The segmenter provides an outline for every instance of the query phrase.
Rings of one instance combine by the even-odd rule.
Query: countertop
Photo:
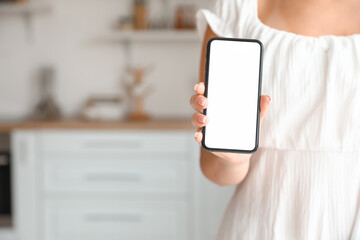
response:
[[[157,120],[137,121],[94,121],[72,120],[50,121],[16,121],[0,122],[0,133],[6,133],[10,132],[14,130],[23,129],[81,129],[98,130],[107,129],[111,130],[122,129],[163,129],[161,130],[171,129],[175,130],[180,129],[191,130],[195,130],[195,127],[191,123],[191,119],[155,119]]]

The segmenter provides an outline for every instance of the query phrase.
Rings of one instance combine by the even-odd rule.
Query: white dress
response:
[[[360,239],[360,34],[345,36],[337,36],[329,35],[317,37],[304,36],[272,28],[262,23],[257,16],[257,0],[217,0],[211,10],[201,9],[197,14],[198,29],[202,37],[207,23],[218,36],[260,39],[264,45],[264,57],[262,94],[268,94],[272,98],[268,112],[264,119],[259,139],[259,148],[250,161],[250,169],[244,181],[238,185],[224,215],[218,236],[218,240],[262,239]]]

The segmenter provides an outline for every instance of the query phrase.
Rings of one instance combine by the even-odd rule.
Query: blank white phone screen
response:
[[[210,48],[207,89],[208,105],[206,113],[209,119],[209,123],[205,128],[205,136],[204,143],[209,148],[219,149],[242,150],[249,151],[254,149],[256,145],[257,103],[258,105],[261,46],[258,42],[235,41],[223,40],[212,40]]]

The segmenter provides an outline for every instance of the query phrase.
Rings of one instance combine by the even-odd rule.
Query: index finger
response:
[[[194,90],[195,90],[197,94],[202,95],[204,95],[205,90],[205,86],[204,82],[200,82],[194,86]]]

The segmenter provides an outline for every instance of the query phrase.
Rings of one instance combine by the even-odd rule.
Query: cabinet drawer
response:
[[[187,186],[189,179],[189,163],[183,159],[187,156],[177,155],[167,157],[157,158],[149,160],[139,159],[129,157],[124,159],[118,158],[82,158],[80,157],[76,158],[70,157],[65,159],[61,157],[46,159],[43,164],[45,190],[52,191],[86,191],[138,193],[185,193],[187,190]]]
[[[180,131],[145,131],[123,130],[121,131],[65,131],[49,131],[43,132],[43,149],[45,152],[60,153],[84,153],[98,153],[125,152],[160,152],[164,153],[169,152],[183,152],[187,151],[189,136],[186,132]]]
[[[71,201],[63,201],[55,200],[46,202],[45,207],[45,239],[50,240],[80,240],[84,239],[89,240],[96,239],[117,240],[121,239],[132,240],[146,239],[153,240],[179,240],[188,239],[187,216],[185,203],[168,203],[166,202],[160,203],[127,202],[117,201],[93,200],[86,199],[86,201],[75,200]]]

